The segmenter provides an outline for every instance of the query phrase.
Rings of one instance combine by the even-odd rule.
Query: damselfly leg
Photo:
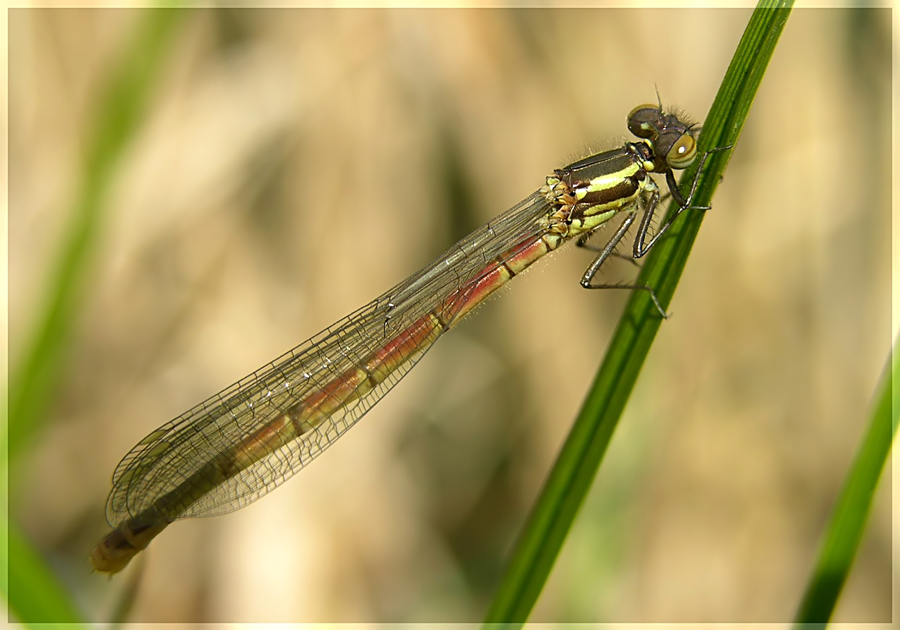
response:
[[[706,162],[711,154],[719,151],[728,150],[731,146],[713,148],[702,155],[696,174],[693,179],[690,191],[686,199],[682,196],[674,177],[674,173],[670,169],[665,176],[672,197],[678,206],[670,219],[646,242],[647,235],[656,209],[659,204],[660,200],[648,206],[645,210],[635,238],[633,254],[633,258],[642,258],[666,232],[683,212],[689,209],[705,211],[711,209],[711,206],[692,205],[692,201]]]
[[[648,292],[652,301],[662,317],[666,319],[668,315],[661,305],[652,288],[646,285],[605,283],[594,283],[593,280],[600,268],[608,258],[614,254],[614,250],[636,220],[637,212],[629,212],[625,217],[622,223],[599,252],[584,273],[581,280],[581,286],[588,289],[618,289],[643,290]],[[585,247],[585,240],[580,238],[576,245]],[[659,195],[657,190],[656,194],[657,200]]]
[[[634,208],[627,214],[622,223],[600,250],[589,247],[588,240],[590,234],[583,235],[575,244],[579,247],[593,249],[599,253],[586,270],[581,281],[582,287],[590,289],[627,289],[647,291],[660,314],[664,319],[668,317],[652,288],[646,285],[613,283],[596,283],[592,281],[608,257],[619,256],[614,251],[636,219],[638,212],[642,212],[642,217],[635,238],[632,257],[621,256],[632,261],[645,255],[669,228],[682,212],[688,209],[709,210],[710,206],[691,205],[706,161],[712,153],[730,148],[731,147],[718,147],[704,153],[692,182],[690,191],[687,197],[682,196],[675,179],[671,164],[664,165],[669,192],[661,197],[658,186],[651,180],[646,183]],[[657,207],[669,197],[673,198],[678,206],[670,219],[647,241],[647,236]]]

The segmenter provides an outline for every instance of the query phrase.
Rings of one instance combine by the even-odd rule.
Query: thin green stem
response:
[[[6,424],[9,432],[0,437],[3,482],[28,438],[46,422],[47,412],[53,402],[69,350],[69,341],[84,300],[92,268],[91,259],[100,241],[106,217],[105,197],[124,151],[139,129],[178,24],[187,13],[183,10],[162,9],[141,12],[134,35],[107,84],[107,90],[100,98],[71,214],[72,220],[65,232],[57,260],[44,293],[46,300],[35,319],[37,323],[17,368],[10,375]],[[0,569],[9,580],[2,585],[12,618],[21,623],[66,623],[83,621],[67,590],[42,554],[17,527],[14,516],[7,513],[0,546],[3,550]],[[8,509],[9,496],[3,495],[3,508]],[[16,485],[3,483],[2,487],[15,489]]]
[[[795,619],[796,624],[811,624],[824,627],[831,618],[841,591],[850,571],[864,531],[879,478],[891,451],[891,446],[896,434],[900,407],[900,337],[895,342],[892,352],[877,388],[867,430],[851,469],[847,476],[824,535],[816,564]]]
[[[25,440],[45,419],[46,411],[53,400],[68,351],[70,337],[85,294],[86,281],[91,269],[90,263],[105,222],[105,196],[120,157],[137,130],[159,71],[173,31],[184,11],[165,9],[145,12],[129,50],[125,53],[100,102],[94,123],[94,132],[86,156],[69,227],[61,244],[59,256],[45,292],[46,297],[30,342],[17,369],[11,373],[9,400],[9,438],[10,456],[14,459]]]
[[[661,317],[647,292],[635,291],[625,310],[591,389],[518,541],[486,618],[487,624],[502,623],[514,627],[526,621],[545,583],[577,513],[592,483],[661,322]],[[791,1],[779,2],[762,2],[753,13],[705,122],[700,140],[700,150],[735,146],[766,68],[790,13]],[[676,221],[669,233],[656,244],[643,266],[638,283],[652,287],[664,309],[669,305],[703,218],[704,212],[690,211]],[[694,205],[709,205],[732,151],[717,151],[708,159],[694,198]],[[696,165],[684,174],[682,182],[691,182],[696,172]]]

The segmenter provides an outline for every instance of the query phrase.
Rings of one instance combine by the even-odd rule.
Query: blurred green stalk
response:
[[[26,346],[19,364],[10,374],[7,414],[8,440],[0,445],[4,455],[2,475],[8,478],[10,460],[15,460],[30,436],[47,421],[47,412],[55,398],[69,349],[71,336],[89,285],[92,255],[99,245],[107,209],[104,199],[124,150],[139,128],[161,71],[176,27],[187,13],[183,10],[140,10],[134,35],[108,80],[106,91],[100,97],[71,215],[73,221],[64,234],[59,256],[47,284],[44,305],[38,312],[32,338]],[[15,525],[15,519],[6,518],[8,530],[1,533],[8,544],[8,556],[3,558],[8,568],[8,581],[2,585],[11,613],[19,622],[76,622],[81,620],[64,587],[41,555]],[[8,508],[8,495],[2,503]]]
[[[109,80],[107,90],[98,104],[93,134],[85,156],[83,170],[72,213],[72,222],[65,234],[58,259],[45,291],[46,303],[37,316],[32,338],[17,369],[12,371],[9,400],[9,438],[10,456],[14,458],[27,436],[45,421],[45,412],[53,401],[69,347],[69,340],[83,300],[90,269],[91,255],[96,248],[104,223],[104,197],[121,155],[140,125],[173,31],[184,10],[144,10],[129,50],[125,52]]]
[[[863,534],[879,479],[890,454],[892,443],[896,434],[900,404],[900,337],[897,338],[876,391],[868,428],[836,504],[823,539],[816,565],[795,619],[796,624],[813,624],[804,627],[824,627],[831,618],[841,591],[851,568]]]

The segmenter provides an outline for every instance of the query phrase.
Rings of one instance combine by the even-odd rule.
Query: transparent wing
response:
[[[277,359],[149,434],[124,457],[113,474],[113,488],[107,502],[107,518],[113,527],[150,511],[166,519],[223,514],[242,508],[278,486],[337,440],[395,385],[470,305],[479,278],[491,270],[517,243],[540,236],[545,229],[540,219],[552,209],[540,190],[455,244],[449,251],[388,292]]]

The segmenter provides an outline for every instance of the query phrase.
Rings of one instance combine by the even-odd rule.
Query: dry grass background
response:
[[[654,10],[504,11],[195,11],[181,26],[142,128],[120,165],[60,394],[11,483],[13,517],[44,552],[90,618],[104,620],[128,580],[90,575],[86,554],[105,532],[104,505],[111,472],[121,456],[146,433],[373,298],[540,185],[549,169],[624,140],[626,112],[656,95],[701,119],[711,102],[750,10]],[[791,18],[676,296],[599,477],[542,596],[532,621],[788,621],[799,601],[825,520],[860,439],[868,402],[892,342],[890,13],[798,9]],[[624,302],[619,292],[588,293],[577,286],[588,255],[567,248],[514,282],[441,343],[362,423],[297,479],[240,513],[176,523],[149,547],[132,619],[139,621],[479,621],[509,549],[573,419]],[[99,89],[142,14],[134,10],[15,11],[9,15],[9,350],[13,369],[29,334],[67,214]],[[837,615],[837,621],[886,621],[893,601],[890,482],[881,487],[866,538]]]

